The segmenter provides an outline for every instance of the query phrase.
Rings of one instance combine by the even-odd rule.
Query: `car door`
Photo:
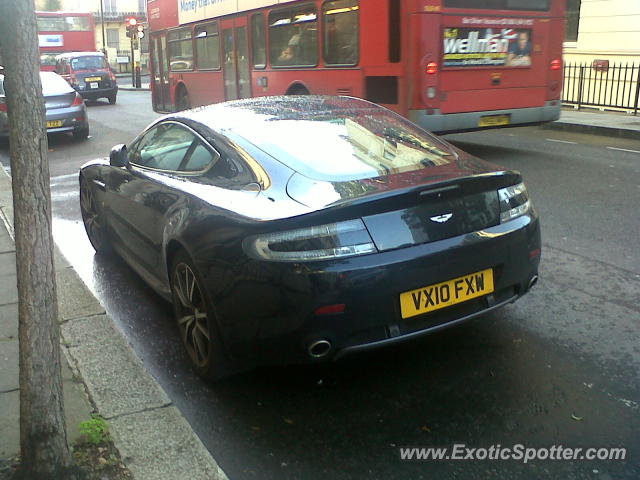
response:
[[[164,187],[164,180],[167,175],[176,175],[191,150],[196,137],[189,130],[174,122],[164,122],[153,127],[131,145],[129,152],[129,164],[124,168],[110,169],[109,176],[105,179],[108,186],[108,196],[110,232],[122,254],[138,266],[143,267],[147,273],[157,277],[162,269],[160,264],[162,256],[164,215],[168,207],[175,202],[175,194]]]

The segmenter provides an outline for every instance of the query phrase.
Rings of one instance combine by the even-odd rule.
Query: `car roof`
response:
[[[104,57],[104,53],[96,51],[94,52],[68,52],[60,54],[55,58],[71,58],[89,56],[99,56]]]
[[[164,117],[194,122],[240,143],[247,142],[291,169],[309,178],[326,181],[340,181],[371,176],[378,165],[367,165],[375,155],[382,155],[391,143],[402,144],[405,151],[424,159],[436,157],[436,162],[452,156],[452,150],[445,143],[404,118],[385,108],[365,100],[351,97],[316,96],[283,96],[279,97],[260,97],[211,105]]]

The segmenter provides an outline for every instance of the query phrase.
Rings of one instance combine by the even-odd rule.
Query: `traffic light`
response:
[[[126,21],[127,37],[132,38],[133,38],[137,37],[138,27],[138,20],[134,17],[129,17]]]
[[[144,29],[144,25],[140,24],[138,24],[137,27],[137,36],[140,40],[141,39],[143,38],[145,34]]]

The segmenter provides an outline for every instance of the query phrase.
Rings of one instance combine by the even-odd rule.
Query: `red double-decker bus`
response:
[[[562,79],[562,58],[565,0],[148,0],[148,17],[150,30],[153,107],[157,112],[168,112],[221,101],[255,96],[297,94],[352,95],[385,105],[435,133],[549,122],[559,117]]]
[[[95,28],[95,22],[92,13],[50,12],[36,11],[39,46],[41,58],[41,70],[53,71],[55,64],[55,57],[62,53],[80,51],[96,51]]]

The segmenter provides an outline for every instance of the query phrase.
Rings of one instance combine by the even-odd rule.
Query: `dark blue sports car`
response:
[[[80,173],[81,210],[89,239],[98,253],[116,250],[158,293],[171,300],[182,339],[198,374],[211,380],[257,365],[328,361],[353,352],[411,339],[471,319],[518,299],[536,282],[540,255],[540,226],[520,174],[474,158],[383,107],[354,98],[305,96],[261,98],[224,103],[161,117],[128,145],[115,146],[108,160],[97,160],[84,165]]]

